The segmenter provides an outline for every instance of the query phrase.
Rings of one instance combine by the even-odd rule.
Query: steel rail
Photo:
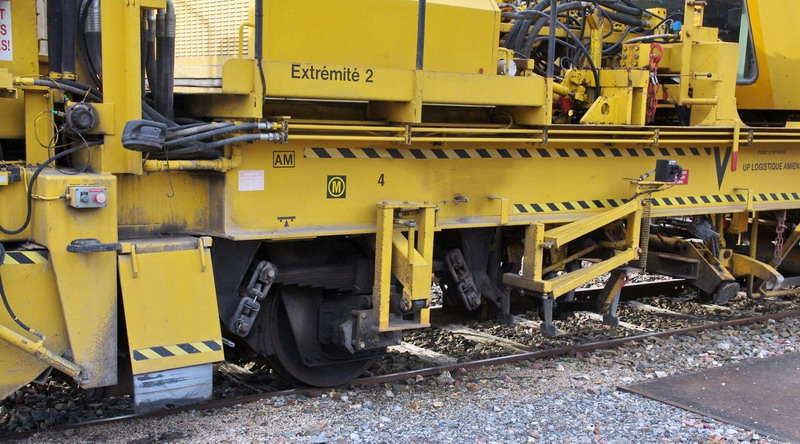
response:
[[[454,371],[460,369],[473,369],[548,358],[576,353],[612,348],[627,344],[640,342],[649,339],[683,335],[732,327],[754,324],[771,320],[800,317],[800,309],[791,311],[766,314],[658,332],[652,332],[600,341],[484,359],[377,376],[358,378],[347,385],[366,386],[375,385],[434,375],[447,371]],[[0,441],[23,439],[42,432],[54,432],[100,425],[136,419],[157,418],[189,411],[204,411],[236,406],[281,396],[298,395],[314,395],[322,393],[329,389],[313,388],[297,388],[299,389],[282,390],[234,398],[213,400],[208,402],[156,411],[130,414],[82,422],[56,425],[48,429],[0,435]]]

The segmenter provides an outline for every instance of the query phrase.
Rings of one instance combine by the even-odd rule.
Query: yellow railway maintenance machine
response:
[[[619,289],[636,268],[685,279],[719,304],[743,290],[755,298],[788,293],[800,274],[800,259],[791,251],[800,236],[800,127],[792,120],[800,106],[800,67],[789,31],[800,19],[790,0],[607,0],[498,3],[494,0],[308,0],[301,4],[287,0],[0,0],[0,291],[0,397],[32,381],[45,379],[54,368],[83,388],[129,387],[138,410],[210,398],[213,364],[236,352],[263,354],[279,374],[302,385],[335,386],[358,376],[407,330],[428,327],[432,281],[442,288],[447,309],[507,317],[511,293],[537,303],[545,333],[555,333],[553,320],[577,310],[594,310],[614,325]],[[599,300],[575,301],[573,289],[609,271],[612,276]]]

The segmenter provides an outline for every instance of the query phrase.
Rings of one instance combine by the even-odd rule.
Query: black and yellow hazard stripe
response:
[[[560,202],[522,204],[514,204],[512,212],[518,214],[563,212],[568,211],[585,211],[615,208],[625,203],[627,199],[601,199],[599,200],[588,200]],[[654,196],[651,200],[653,207],[676,206],[712,205],[719,204],[741,204],[747,202],[747,196],[743,194],[722,194],[718,195],[683,196],[675,197],[660,197]],[[800,193],[762,193],[753,195],[753,202],[796,201],[800,200]]]
[[[753,201],[756,202],[785,201],[794,200],[800,200],[800,194],[793,192],[791,193],[762,193],[753,195]]]
[[[440,149],[396,148],[312,148],[304,149],[304,157],[316,159],[426,159],[430,160],[441,159],[513,159],[536,158],[589,158],[656,157],[673,157],[711,155],[711,148],[681,148],[677,147],[629,148],[516,148],[501,149],[491,148],[465,149]]]
[[[513,210],[514,213],[522,214],[527,213],[547,213],[567,211],[579,211],[605,209],[610,209],[618,207],[625,203],[627,199],[601,199],[599,200],[588,200],[561,202],[522,204],[515,204]]]
[[[43,250],[37,251],[7,251],[5,256],[4,265],[16,265],[39,264],[45,264],[49,262],[49,256],[47,251]]]
[[[136,361],[143,361],[152,359],[167,358],[177,356],[213,352],[222,350],[222,343],[218,340],[196,341],[195,342],[158,346],[133,350],[133,359]]]

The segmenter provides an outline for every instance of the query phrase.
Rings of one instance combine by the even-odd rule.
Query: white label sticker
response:
[[[239,170],[238,175],[239,183],[238,187],[239,191],[264,191],[264,170]]]
[[[12,41],[11,5],[9,0],[2,0],[0,3],[0,61],[9,61],[13,60]]]

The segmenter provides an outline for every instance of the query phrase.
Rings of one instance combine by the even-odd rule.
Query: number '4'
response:
[[[377,182],[382,186],[386,185],[385,184],[385,179],[384,174],[381,174],[379,177]]]

